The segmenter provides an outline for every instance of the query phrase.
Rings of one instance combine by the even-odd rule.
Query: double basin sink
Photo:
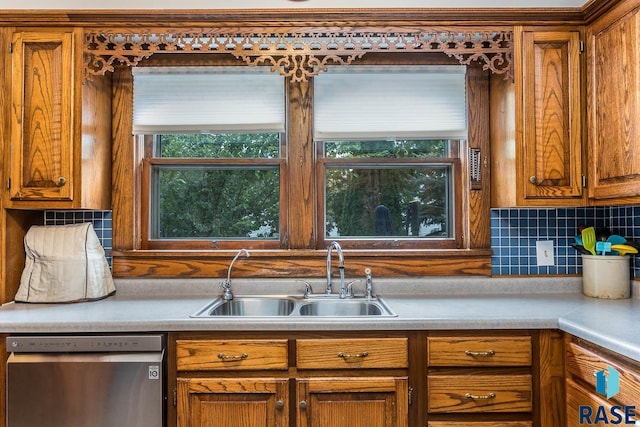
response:
[[[264,296],[236,296],[231,300],[225,300],[221,297],[216,298],[190,317],[197,318],[210,318],[223,316],[254,317],[320,316],[329,317],[360,317],[364,316],[387,317],[393,317],[397,316],[380,297],[370,298],[346,298],[342,299],[335,295],[319,295],[308,298],[296,296],[278,296],[266,295]]]

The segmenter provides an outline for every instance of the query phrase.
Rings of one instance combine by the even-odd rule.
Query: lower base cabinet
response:
[[[568,427],[591,425],[603,426],[608,425],[635,425],[640,416],[640,364],[624,357],[577,338],[567,335],[565,340],[566,368],[566,415]]]
[[[296,380],[298,406],[297,413],[298,426],[303,427],[381,427],[408,426],[408,378],[378,377],[368,377],[366,378],[313,378]]]
[[[203,426],[234,427],[245,426],[284,427],[289,426],[288,391],[288,380],[275,378],[179,378],[177,382],[178,427]]]
[[[212,339],[195,336],[191,339],[180,338],[175,341],[176,380],[175,397],[177,427],[291,427],[409,427],[408,342],[407,337],[345,338],[330,338]]]
[[[551,330],[450,331],[264,332],[178,332],[170,334],[169,383],[174,392],[173,402],[168,404],[168,427],[463,427],[565,427],[565,377],[565,346],[563,333]]]
[[[429,415],[428,427],[452,427],[456,426],[477,427],[530,427],[533,423],[533,337],[527,334],[454,333],[450,332],[440,333],[433,332],[427,339],[426,363],[427,369],[427,411]]]

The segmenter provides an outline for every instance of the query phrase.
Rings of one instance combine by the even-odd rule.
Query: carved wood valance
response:
[[[178,28],[86,30],[84,43],[85,63],[85,74],[90,75],[101,75],[114,70],[114,64],[121,63],[132,67],[155,53],[227,53],[252,65],[270,65],[272,70],[295,81],[303,81],[324,71],[331,64],[349,64],[369,52],[441,52],[458,60],[461,65],[468,65],[475,61],[482,63],[483,68],[497,74],[503,74],[507,80],[513,78],[513,32],[505,29],[493,30],[474,28],[379,28],[365,28],[328,27],[324,28],[288,28],[284,29],[246,28],[188,29]]]

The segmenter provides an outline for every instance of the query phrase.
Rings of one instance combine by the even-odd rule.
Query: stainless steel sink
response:
[[[193,318],[211,318],[228,316],[245,317],[294,317],[298,316],[311,317],[359,317],[363,316],[386,317],[392,317],[397,316],[380,297],[370,300],[359,298],[351,298],[341,299],[333,295],[319,295],[308,298],[288,296],[257,295],[259,296],[236,296],[231,301],[218,297],[192,315]]]
[[[225,300],[218,298],[190,317],[206,317],[229,316],[255,317],[274,316],[287,316],[291,314],[295,306],[294,299],[283,297],[259,296],[253,297],[236,297],[232,300]]]
[[[299,308],[299,314],[302,316],[320,316],[343,317],[366,316],[394,316],[395,314],[384,304],[380,300],[372,301],[368,301],[353,299],[329,299],[325,300],[317,300],[303,303]]]

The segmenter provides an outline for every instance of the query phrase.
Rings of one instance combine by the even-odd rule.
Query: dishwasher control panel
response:
[[[24,353],[57,353],[80,352],[145,352],[160,351],[164,348],[163,335],[106,335],[104,336],[12,336],[7,338],[6,342],[7,348],[7,352]]]

